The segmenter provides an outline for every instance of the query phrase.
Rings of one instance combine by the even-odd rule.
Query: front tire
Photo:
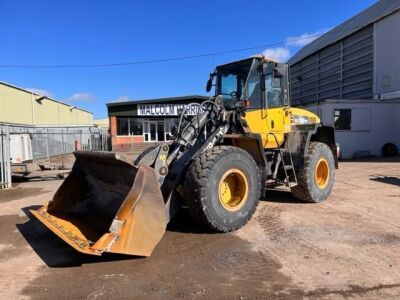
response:
[[[225,146],[217,146],[203,152],[193,160],[189,167],[185,181],[185,196],[187,205],[193,218],[199,223],[205,227],[214,231],[221,232],[227,232],[235,230],[245,225],[254,213],[257,206],[260,195],[260,177],[257,165],[253,158],[245,151],[237,147]]]
[[[335,177],[335,163],[332,151],[326,144],[318,142],[311,142],[305,157],[303,169],[297,174],[298,186],[292,187],[291,191],[294,197],[304,202],[313,203],[317,203],[325,201],[329,196],[331,194]]]

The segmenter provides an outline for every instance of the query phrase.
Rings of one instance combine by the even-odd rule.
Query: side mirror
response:
[[[206,92],[210,92],[213,85],[213,79],[216,74],[217,73],[211,73],[206,85]]]
[[[212,87],[212,78],[211,75],[207,82],[206,87],[206,92],[210,92]]]

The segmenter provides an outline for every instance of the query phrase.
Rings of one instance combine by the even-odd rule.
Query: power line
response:
[[[40,68],[47,69],[61,69],[63,68],[68,69],[79,68],[93,68],[112,67],[116,67],[147,64],[167,62],[194,59],[227,54],[240,52],[262,48],[277,46],[304,40],[315,39],[323,35],[324,33],[313,35],[299,38],[294,38],[289,41],[287,39],[283,41],[248,47],[208,53],[202,54],[169,58],[147,60],[127,62],[115,63],[93,64],[60,65],[0,65],[0,68],[15,68],[36,69]],[[332,29],[332,32],[343,32],[347,31],[356,30],[363,28],[365,26],[359,26],[357,27],[352,27],[340,29],[336,28]]]
[[[158,59],[137,61],[129,62],[113,63],[97,64],[87,64],[65,65],[0,65],[0,68],[51,68],[92,68],[111,67],[115,67],[146,64],[176,61],[207,57],[227,54],[262,48],[281,45],[285,44],[289,41],[284,41],[260,45],[243,48],[222,51],[209,53],[194,55],[169,58]],[[296,39],[291,39],[290,42],[293,42],[317,38],[323,34],[319,34],[317,35],[313,35]]]

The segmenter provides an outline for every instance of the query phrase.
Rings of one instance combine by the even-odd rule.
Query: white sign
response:
[[[186,115],[196,115],[199,109],[199,105],[193,104],[138,104],[137,112],[139,116],[178,116],[178,109],[183,111],[186,107]]]

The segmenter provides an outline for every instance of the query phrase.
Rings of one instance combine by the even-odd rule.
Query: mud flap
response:
[[[123,157],[114,153],[104,152],[75,152],[76,161],[70,174],[57,191],[53,200],[36,211],[32,211],[33,215],[58,236],[78,251],[88,254],[100,255],[104,252],[109,252],[145,256],[149,256],[164,234],[168,220],[168,214],[155,172],[152,168],[145,166],[135,167],[127,162]]]

